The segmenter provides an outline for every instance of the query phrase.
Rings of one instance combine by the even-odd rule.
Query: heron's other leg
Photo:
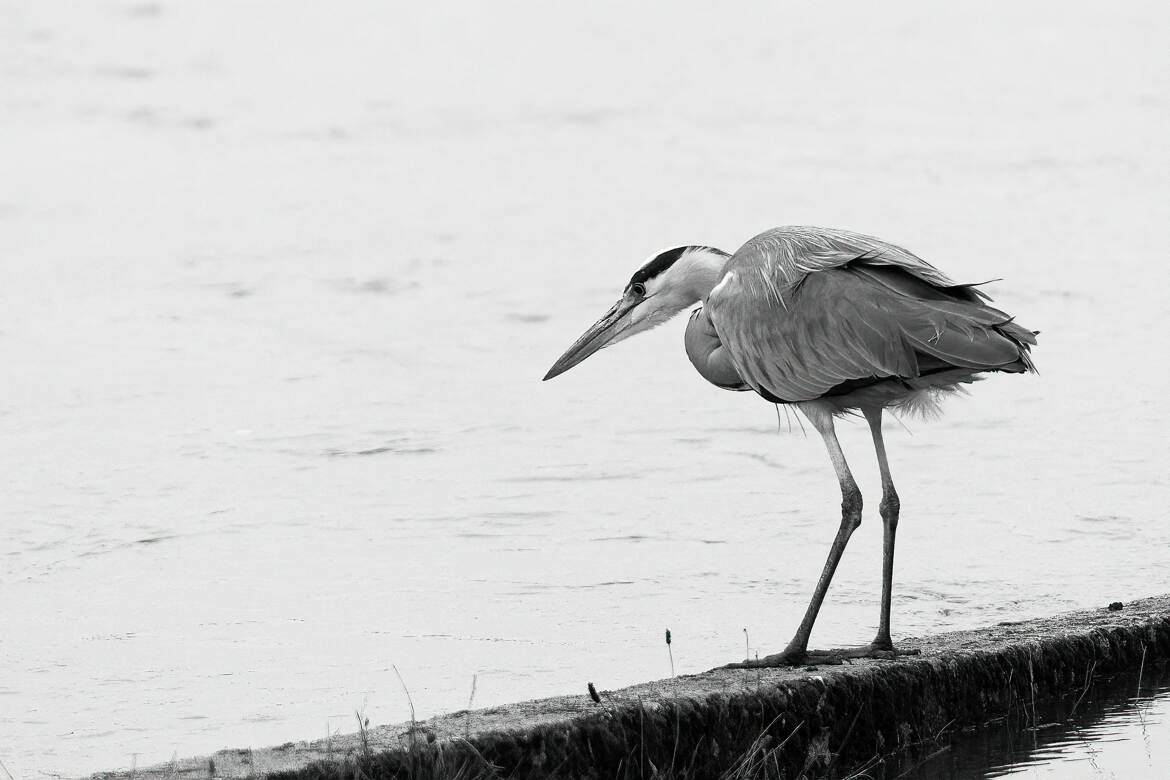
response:
[[[806,660],[808,642],[814,624],[833,576],[851,535],[861,523],[862,495],[849,469],[843,452],[836,436],[831,412],[819,406],[805,404],[800,407],[823,438],[838,478],[842,494],[842,515],[839,528],[807,609],[794,637],[782,652],[756,661],[750,660],[732,666],[782,665],[800,663]]]
[[[883,494],[880,506],[880,513],[883,523],[883,557],[881,606],[878,632],[872,644],[874,650],[894,650],[890,632],[890,622],[895,536],[899,518],[900,502],[892,481],[881,428],[882,418],[882,407],[863,409],[863,411],[869,424],[875,447],[882,482]]]

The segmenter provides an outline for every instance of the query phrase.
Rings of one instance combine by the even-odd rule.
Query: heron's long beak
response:
[[[545,382],[567,371],[612,342],[632,324],[627,316],[642,300],[624,297],[611,307],[608,311],[568,348],[564,354],[556,361],[543,378]]]

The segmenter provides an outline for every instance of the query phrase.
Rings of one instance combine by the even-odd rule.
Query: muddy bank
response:
[[[1120,611],[1106,607],[1029,621],[904,641],[903,646],[922,652],[896,661],[866,661],[811,669],[722,670],[601,692],[599,704],[582,694],[446,715],[415,724],[398,724],[309,743],[291,743],[263,750],[230,750],[135,772],[135,778],[245,778],[286,771],[288,777],[354,776],[355,760],[364,776],[443,776],[490,777],[493,765],[502,777],[594,777],[713,776],[730,770],[746,777],[765,764],[778,776],[833,776],[896,751],[933,743],[944,731],[981,726],[1014,710],[1026,717],[1035,700],[1083,689],[1088,678],[1170,658],[1170,594],[1127,603]],[[96,778],[123,778],[129,773],[94,774]]]

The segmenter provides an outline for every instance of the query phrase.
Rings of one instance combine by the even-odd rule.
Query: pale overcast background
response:
[[[400,668],[421,716],[463,708],[477,673],[476,705],[623,685],[669,674],[661,633],[669,626],[680,674],[742,658],[745,627],[760,654],[781,648],[799,619],[838,523],[839,491],[821,443],[754,396],[721,392],[695,375],[682,350],[682,320],[600,354],[551,384],[538,381],[557,355],[609,305],[644,258],[666,246],[702,242],[732,251],[757,232],[784,223],[847,227],[904,245],[961,281],[1003,280],[984,288],[1039,336],[1037,376],[994,376],[951,404],[942,422],[886,426],[901,502],[894,638],[1102,604],[1169,590],[1166,230],[1170,220],[1170,6],[1162,2],[983,4],[758,3],[711,7],[674,3],[2,2],[0,9],[0,760],[17,780],[153,763],[227,747],[262,746],[353,730],[355,708],[377,723],[406,720],[410,711],[390,665]],[[812,637],[814,645],[866,642],[876,626],[880,565],[877,476],[864,423],[843,424],[842,440],[869,504]]]

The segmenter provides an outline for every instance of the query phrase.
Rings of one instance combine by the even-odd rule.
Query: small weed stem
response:
[[[668,651],[669,663],[670,661],[671,675],[672,679],[675,678],[675,668],[671,646],[672,642],[671,631],[666,628],[665,635],[665,639]]]

